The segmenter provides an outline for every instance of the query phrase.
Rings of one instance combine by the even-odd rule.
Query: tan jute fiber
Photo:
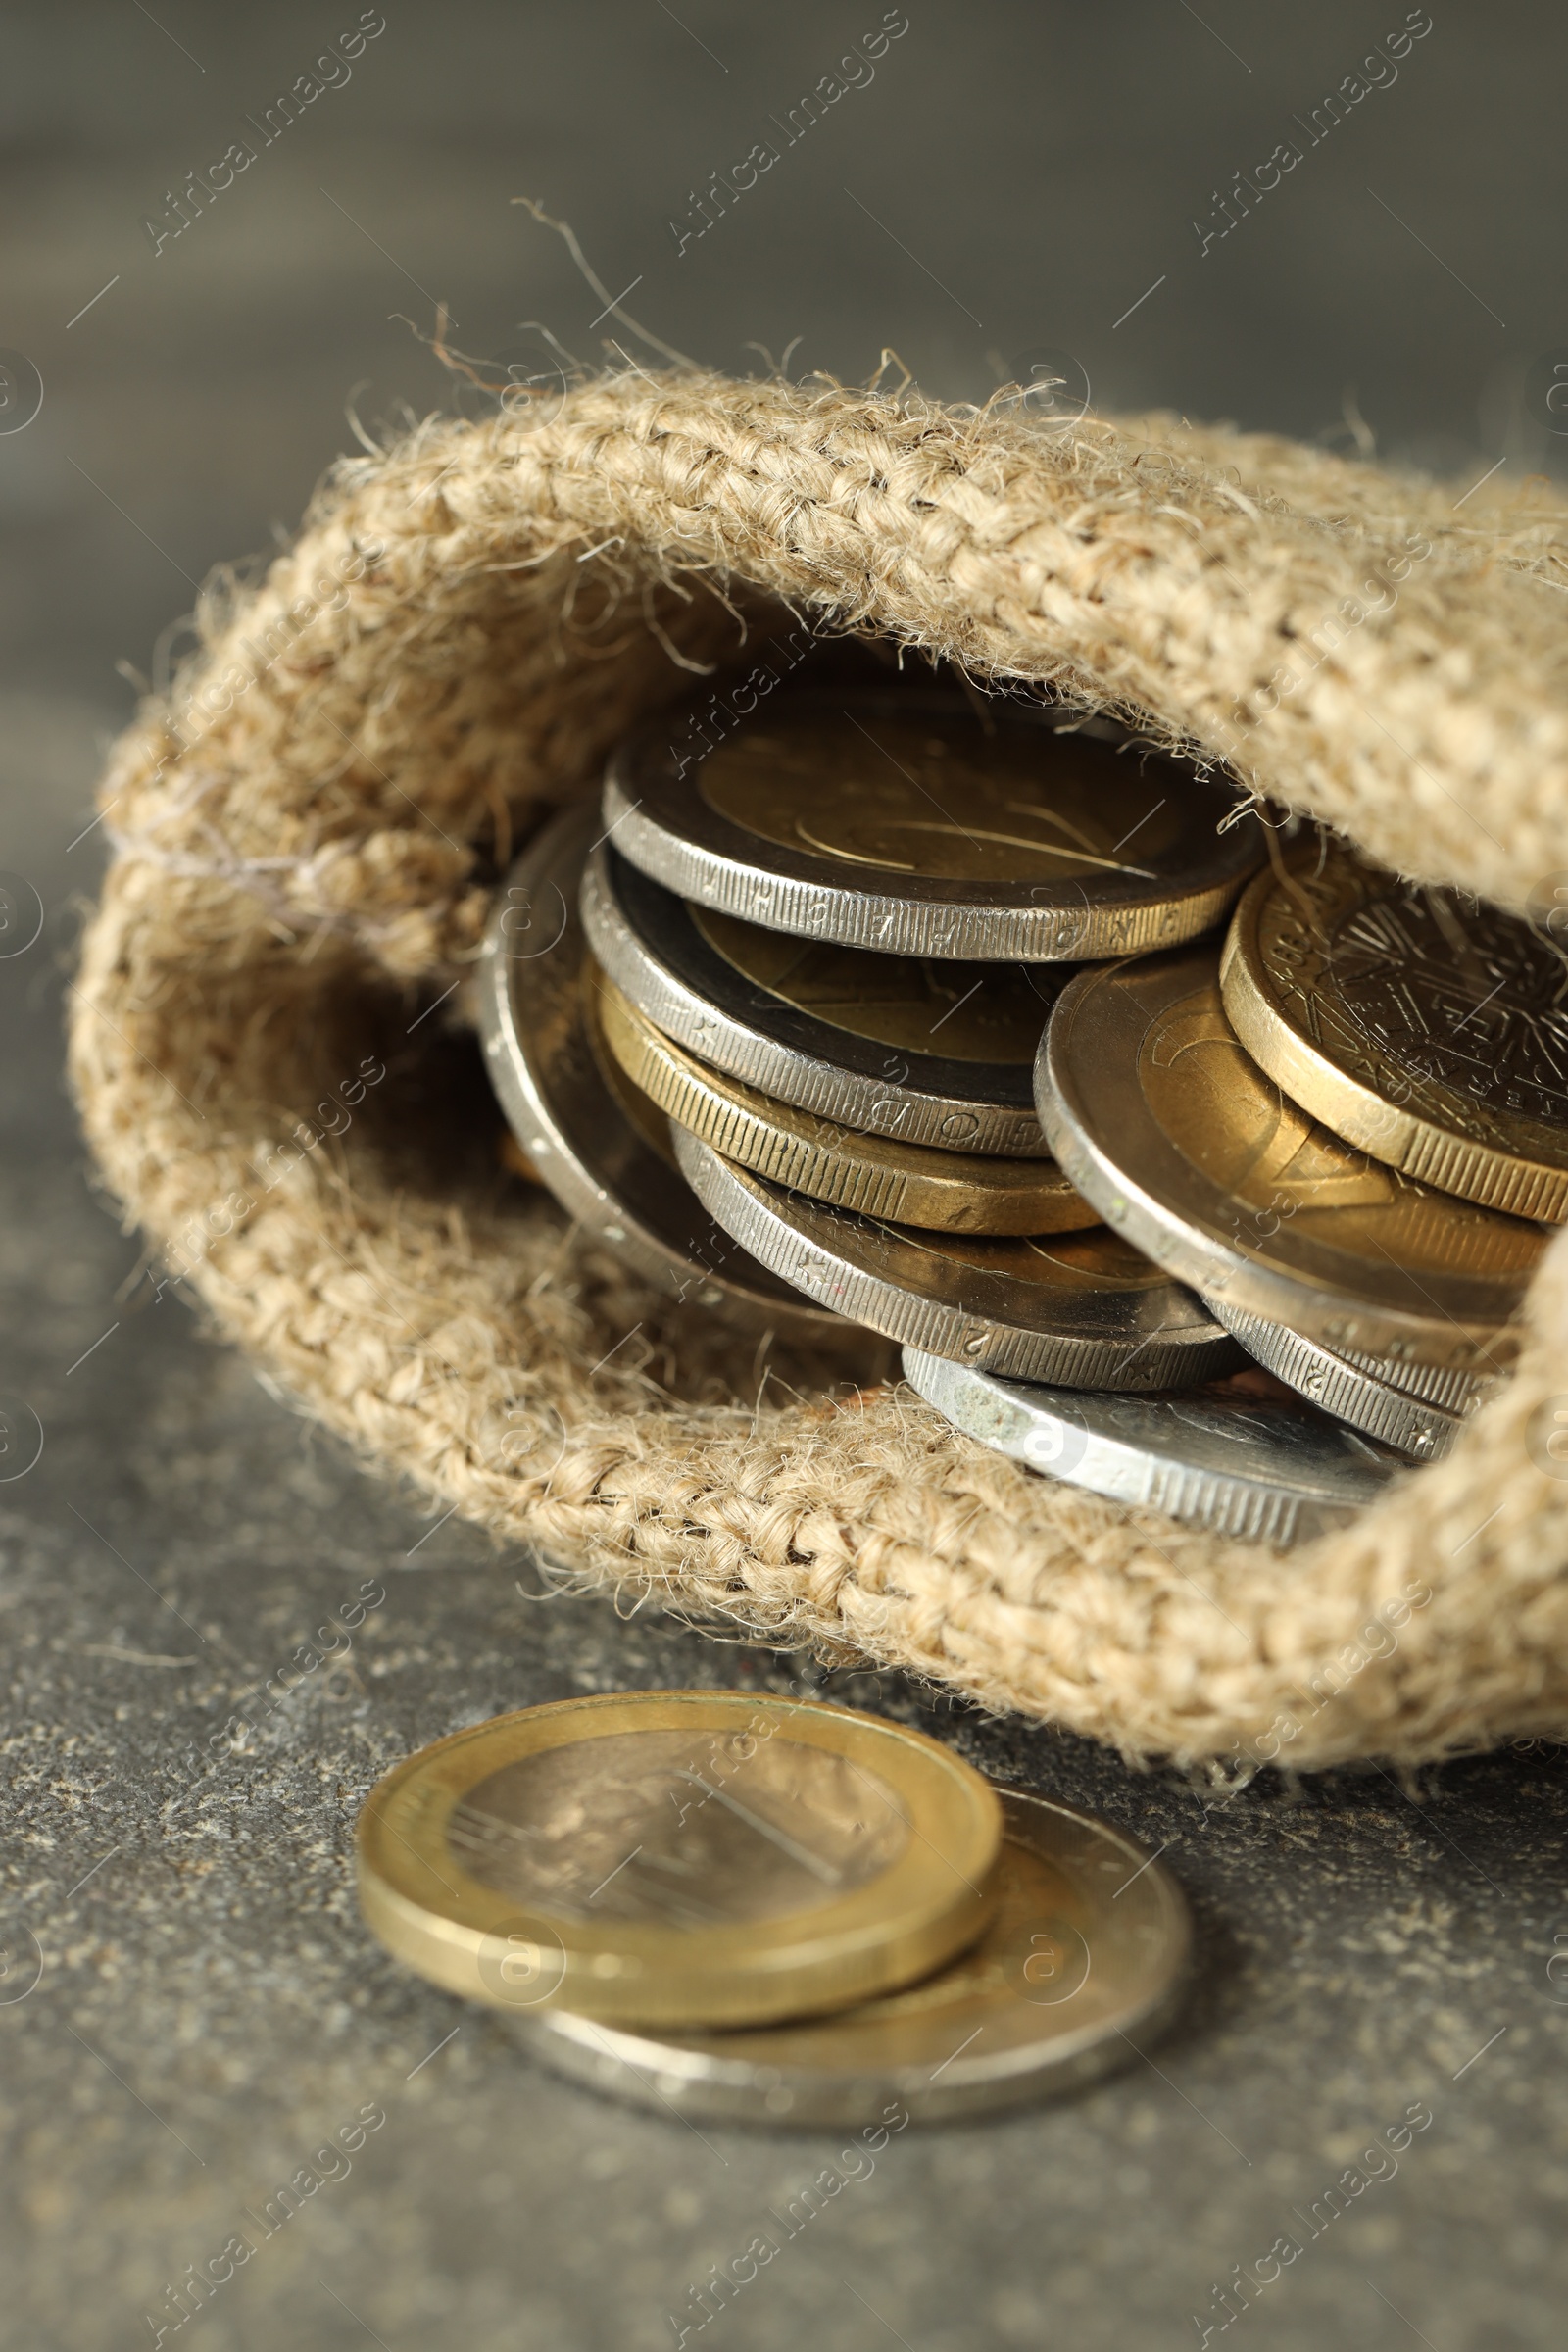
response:
[[[72,1067],[93,1151],[158,1260],[303,1408],[417,1491],[625,1597],[651,1592],[704,1619],[905,1669],[1151,1757],[1310,1766],[1365,1755],[1411,1761],[1568,1727],[1568,1487],[1549,1450],[1568,1378],[1568,1244],[1556,1244],[1535,1288],[1521,1369],[1442,1464],[1412,1470],[1352,1527],[1293,1554],[1212,1539],[1030,1474],[955,1434],[903,1386],[845,1386],[842,1363],[664,1303],[522,1183],[502,1177],[463,1007],[496,875],[544,809],[595,785],[608,748],[630,722],[700,692],[713,731],[759,697],[798,627],[863,633],[993,683],[1135,714],[1155,738],[1223,754],[1262,793],[1332,823],[1412,877],[1459,884],[1515,907],[1568,863],[1568,513],[1541,486],[1440,489],[1286,442],[1144,417],[1043,430],[1004,396],[980,413],[872,390],[626,371],[478,423],[434,422],[333,471],[293,549],[249,585],[223,575],[202,597],[198,654],[119,742],[101,796],[116,853],[74,992]]]

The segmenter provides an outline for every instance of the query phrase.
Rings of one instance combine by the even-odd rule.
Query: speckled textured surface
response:
[[[242,2232],[257,2249],[198,2321],[211,2347],[351,2343],[360,2332],[334,2297],[386,2343],[666,2345],[712,2263],[728,2263],[838,2152],[830,2135],[756,2136],[625,2112],[535,2071],[495,2023],[405,1975],[357,1921],[349,1862],[353,1813],[375,1774],[413,1747],[497,1709],[580,1691],[701,1683],[782,1687],[798,1667],[586,1600],[536,1597],[538,1577],[456,1523],[431,1529],[287,1415],[170,1300],[129,1318],[68,1378],[129,1253],[62,1162],[11,1179],[5,1226],[47,1243],[5,1266],[14,1367],[48,1432],[44,1454],[0,1516],[7,1658],[8,1949],[19,1987],[37,1936],[42,1979],[0,2011],[15,2192],[34,2243],[25,2290],[7,2297],[19,2343],[106,2347],[142,2339],[170,2285]],[[1568,2118],[1551,2087],[1568,2048],[1568,2012],[1545,1974],[1555,1933],[1568,1939],[1568,1757],[1508,1755],[1447,1767],[1416,1799],[1376,1771],[1215,1801],[1071,1741],[922,1702],[894,1684],[839,1675],[823,1690],[925,1725],[994,1775],[1103,1813],[1166,1852],[1199,1915],[1202,1965],[1190,2014],[1171,2038],[1080,2101],[980,2126],[897,2136],[704,2332],[753,2346],[860,2347],[880,2335],[864,2306],[919,2352],[985,2342],[1139,2346],[1185,2340],[1234,2263],[1252,2268],[1283,2232],[1304,2244],[1244,2323],[1265,2344],[1399,2343],[1407,2321],[1443,2352],[1557,2344],[1561,2307],[1551,2288],[1568,2200]],[[386,1589],[341,1666],[312,1677],[269,1717],[246,1698],[367,1579]],[[1312,2203],[1417,2101],[1434,2120],[1314,2240]],[[267,2201],[368,2105],[387,2119],[290,2219],[265,2237]],[[259,1726],[237,1751],[212,1736],[238,1710]]]
[[[1234,7],[1080,12],[911,5],[909,37],[711,237],[672,260],[664,217],[879,15],[809,4],[763,20],[679,6],[715,60],[658,10],[387,9],[388,32],[222,202],[154,259],[139,222],[173,174],[217,156],[338,24],[291,0],[263,13],[170,0],[147,12],[82,4],[15,14],[0,120],[12,221],[3,341],[28,348],[47,386],[38,422],[0,443],[0,860],[39,890],[45,935],[0,970],[0,1390],[22,1394],[46,1433],[37,1467],[0,1488],[3,1882],[0,2073],[7,2249],[0,2338],[29,2352],[195,2343],[207,2352],[491,2351],[633,2352],[676,2344],[697,2288],[836,2159],[844,2137],[703,2131],[614,2106],[538,2073],[496,2025],[402,1973],[360,1929],[348,1870],[355,1806],[387,1762],[487,1711],[590,1689],[787,1680],[796,1666],[587,1601],[525,1599],[538,1580],[456,1523],[433,1529],[307,1430],[149,1284],[119,1295],[138,1256],[90,1194],[57,1069],[73,899],[98,872],[89,798],[99,744],[129,707],[112,660],[139,662],[211,563],[264,542],[341,445],[349,390],[368,416],[452,401],[440,371],[393,317],[450,298],[467,349],[520,357],[514,321],[540,316],[590,356],[604,333],[563,255],[508,200],[545,193],[651,323],[717,365],[744,366],[749,335],[858,377],[889,340],[938,394],[962,398],[1067,342],[1110,407],[1160,400],[1350,445],[1347,384],[1387,451],[1453,467],[1549,461],[1521,392],[1525,360],[1564,334],[1549,305],[1566,152],[1549,130],[1565,31],[1544,5],[1448,18],[1253,221],[1200,261],[1188,217],[1230,164],[1263,154],[1388,24],[1345,0],[1264,21]],[[1083,1803],[1165,1849],[1198,1913],[1202,1970],[1184,2025],[1076,2103],[890,2141],[688,2346],[962,2352],[990,2344],[1134,2352],[1220,2339],[1213,2289],[1289,2233],[1304,2247],[1225,2334],[1263,2351],[1555,2352],[1563,2337],[1568,2016],[1545,1972],[1568,1941],[1568,1756],[1508,1754],[1446,1767],[1415,1797],[1373,1771],[1214,1803],[1072,1741],[921,1704],[897,1685],[838,1678],[831,1694],[921,1720],[998,1776]],[[210,1737],[364,1579],[386,1586],[339,1676],[316,1675],[235,1754]],[[1313,2237],[1316,2203],[1415,2102],[1433,2121]],[[258,2250],[177,2333],[165,2291],[241,2231]],[[306,2165],[321,2183],[270,2236],[250,2221]],[[367,2107],[386,2118],[349,2157],[318,2154]],[[1459,285],[1365,194],[1369,182],[1467,283]]]

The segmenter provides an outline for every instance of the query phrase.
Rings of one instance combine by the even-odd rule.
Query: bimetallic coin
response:
[[[1195,937],[1216,921],[1262,855],[1260,828],[1244,809],[1242,798],[1109,721],[997,701],[982,715],[945,694],[792,695],[699,759],[673,745],[667,720],[644,729],[616,750],[607,773],[604,822],[626,858],[684,898],[769,929],[884,952],[943,958],[1044,961],[1138,954]]]
[[[1193,1297],[1102,1226],[1078,1234],[1021,1239],[938,1235],[857,1215],[784,1190],[727,1160],[694,1134],[675,1130],[676,1156],[704,1206],[763,1263],[823,1304],[892,1339],[983,1367],[1088,1388],[1162,1389],[1200,1381],[1237,1360],[1237,1347]]]
[[[598,825],[592,803],[563,812],[515,862],[498,897],[479,972],[480,1018],[486,1060],[496,1092],[533,1175],[586,1230],[612,1245],[638,1272],[679,1299],[707,1308],[728,1306],[797,1337],[826,1338],[836,1327],[825,1313],[802,1321],[799,1296],[738,1250],[727,1233],[701,1213],[673,1163],[663,1114],[636,1101],[612,1058],[597,1052],[583,987],[584,946],[576,906],[582,863]]]
[[[1190,1971],[1191,1929],[1185,1901],[1173,1877],[1124,1833],[1046,1799],[1004,1790],[999,1908],[984,1936],[956,1962],[909,1987],[830,2017],[717,2034],[640,2035],[557,2009],[516,2021],[527,2053],[609,2095],[695,2120],[784,2127],[858,2126],[874,2154],[905,2125],[971,2116],[1071,2090],[1129,2061],[1169,2023],[1180,2003]]]
[[[1288,1094],[1344,1139],[1404,1173],[1480,1203],[1556,1225],[1568,1219],[1568,958],[1550,938],[1524,921],[1452,892],[1411,886],[1337,842],[1293,852],[1282,872],[1260,874],[1236,911],[1220,968],[1226,1013],[1244,1046]]]
[[[600,1012],[607,1044],[628,1077],[669,1119],[769,1180],[825,1201],[871,1215],[945,1232],[1019,1235],[1056,1233],[1100,1224],[1099,1214],[1070,1187],[1051,1159],[1004,1159],[933,1150],[854,1131],[781,1103],[701,1063],[663,1036],[607,980],[603,980]]]
[[[1049,1156],[1033,1105],[1032,1062],[1044,1024],[1074,965],[975,964],[884,954],[790,937],[683,901],[624,860],[606,843],[591,855],[582,879],[581,913],[591,952],[619,988],[664,1034],[724,1072],[805,1111],[912,1144],[999,1155]]]
[[[668,2028],[742,2025],[821,2012],[873,1997],[940,1967],[983,1932],[995,1907],[1002,1812],[990,1784],[944,1746],[904,1727],[818,1703],[691,1690],[574,1698],[500,1716],[451,1736],[401,1763],[373,1788],[357,1824],[358,1890],[367,1922],[400,1958],[447,1988],[517,2013],[557,2004],[588,2017]]]
[[[1463,1425],[1463,1415],[1424,1401],[1299,1334],[1247,1313],[1223,1298],[1208,1297],[1204,1302],[1255,1360],[1324,1411],[1415,1459],[1437,1459],[1446,1454]]]
[[[1064,993],[1040,1050],[1036,1103],[1064,1172],[1127,1240],[1203,1294],[1302,1334],[1336,1352],[1497,1374],[1518,1351],[1520,1308],[1547,1239],[1540,1227],[1435,1190],[1349,1148],[1299,1109],[1243,1050],[1221,1004],[1216,953],[1197,948],[1079,976]]]
[[[921,1396],[964,1434],[1040,1471],[1128,1504],[1149,1507],[1223,1535],[1285,1547],[1343,1524],[1377,1497],[1400,1463],[1398,1457],[1291,1396],[1248,1395],[1249,1374],[1197,1394],[1172,1397],[1089,1396],[1058,1388],[1016,1384],[906,1348],[905,1375]]]
[[[1453,1367],[1431,1366],[1396,1357],[1372,1357],[1347,1349],[1340,1351],[1345,1362],[1417,1399],[1463,1418],[1494,1393],[1502,1375],[1482,1376]]]

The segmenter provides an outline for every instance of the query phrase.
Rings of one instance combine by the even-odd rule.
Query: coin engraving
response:
[[[1568,960],[1541,932],[1499,910],[1444,892],[1401,887],[1394,876],[1382,877],[1383,895],[1370,895],[1361,863],[1339,854],[1325,880],[1304,873],[1296,879],[1313,917],[1282,887],[1270,892],[1260,922],[1259,947],[1281,997],[1330,1050],[1360,1043],[1364,1064],[1402,1103],[1438,1107],[1437,1087],[1457,1095],[1478,1138],[1505,1142],[1509,1129],[1498,1113],[1515,1113],[1568,1130]]]
[[[616,2096],[691,2117],[822,2125],[895,2112],[915,2120],[983,2112],[1068,2088],[1119,2064],[1173,2013],[1184,1987],[1191,1935],[1181,1892],[1160,1862],[1114,1829],[1049,1801],[1009,1789],[1002,1793],[1005,1824],[995,1914],[981,1936],[940,1972],[836,2014],[760,2028],[653,2037],[590,2027],[564,2010],[531,2013],[520,2029],[524,2045],[543,2060]]]
[[[1525,1291],[1546,1242],[1541,1225],[1456,1197],[1346,1144],[1299,1108],[1280,1083],[1257,1066],[1226,1016],[1214,952],[1197,948],[1082,973],[1064,994],[1037,1058],[1037,1102],[1043,1128],[1068,1177],[1129,1240],[1210,1298],[1297,1331],[1337,1352],[1495,1375],[1515,1356]]]
[[[1159,1268],[1103,1223],[1077,1234],[1018,1237],[934,1235],[883,1220],[867,1219],[891,1240],[911,1253],[1006,1276],[1016,1282],[1058,1293],[1130,1294],[1165,1289],[1168,1279]]]
[[[887,953],[946,959],[1047,962],[1135,953],[1200,934],[1218,918],[1261,855],[1261,832],[1234,790],[1105,717],[1079,718],[1001,697],[978,712],[947,695],[861,694],[846,701],[802,692],[678,770],[652,730],[619,746],[607,772],[603,816],[621,856],[684,899],[787,934]]]
[[[1259,877],[1239,906],[1226,946],[1222,975],[1226,1008],[1250,1053],[1315,1115],[1378,1158],[1459,1196],[1550,1223],[1568,1218],[1568,958],[1544,930],[1449,890],[1411,887],[1339,843],[1297,852],[1280,873]]]
[[[1214,989],[1206,986],[1158,1010],[1150,1023],[1138,1060],[1138,1080],[1158,1123],[1192,1164],[1231,1196],[1227,1215],[1239,1247],[1257,1250],[1290,1219],[1303,1236],[1319,1232],[1337,1249],[1373,1260],[1394,1260],[1417,1274],[1463,1270],[1486,1276],[1524,1273],[1540,1258],[1540,1238],[1531,1226],[1453,1200],[1348,1147],[1289,1100],[1242,1049]]]
[[[563,1700],[480,1721],[403,1760],[371,1791],[355,1830],[359,1890],[367,1921],[397,1955],[450,1989],[514,2010],[561,2004],[587,2017],[651,2026],[716,2029],[812,2014],[874,1997],[941,1967],[982,1933],[993,1911],[1002,1813],[985,1780],[943,1745],[901,1725],[817,1702],[718,1690],[627,1691]]]
[[[1035,745],[1007,737],[977,739],[972,721],[948,724],[848,713],[740,731],[712,754],[700,769],[700,790],[713,810],[767,841],[888,872],[940,881],[1039,883],[1111,874],[1152,883],[1183,828],[1168,789],[1096,738],[1075,734],[1044,737]]]
[[[692,1929],[776,1917],[860,1886],[889,1866],[906,1844],[908,1827],[892,1791],[872,1774],[830,1752],[746,1731],[694,1734],[648,1731],[584,1741],[509,1763],[468,1790],[447,1823],[447,1845],[468,1874],[518,1901],[572,1920],[657,1921]]]
[[[695,905],[688,909],[703,937],[757,988],[849,1034],[872,1038],[898,1051],[940,1054],[973,1063],[1030,1063],[1053,1003],[1074,971],[1072,965],[1021,966],[890,955],[797,938],[745,923],[733,916]]]

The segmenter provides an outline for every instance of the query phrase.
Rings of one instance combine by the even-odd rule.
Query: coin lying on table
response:
[[[575,1698],[514,1712],[457,1733],[402,1762],[373,1788],[357,1824],[358,1890],[367,1922],[401,1959],[447,1988],[514,2012],[557,2004],[592,2018],[670,2028],[740,2025],[821,2012],[874,1997],[939,1968],[982,1933],[995,1909],[1002,1824],[998,1798],[984,1778],[936,1741],[897,1724],[823,1704],[727,1692],[675,1690]]]
[[[1147,951],[1195,937],[1215,923],[1262,855],[1260,827],[1242,797],[1109,721],[998,700],[979,713],[951,696],[865,692],[834,697],[798,692],[698,758],[672,745],[667,720],[645,728],[615,751],[607,772],[603,821],[624,858],[680,896],[769,929],[886,952],[946,958],[1022,960],[1087,959]]]
[[[1289,1387],[1330,1414],[1414,1459],[1438,1459],[1447,1454],[1463,1426],[1465,1415],[1410,1395],[1390,1378],[1381,1376],[1288,1328],[1249,1314],[1222,1298],[1208,1297],[1204,1303],[1255,1359]],[[1486,1391],[1478,1383],[1472,1393],[1477,1400]]]
[[[1376,1497],[1401,1464],[1399,1458],[1283,1391],[1257,1396],[1252,1372],[1175,1397],[1096,1396],[1054,1387],[1019,1384],[906,1348],[903,1368],[911,1386],[957,1429],[1029,1467],[1127,1504],[1148,1507],[1223,1535],[1285,1547],[1344,1524]]]
[[[597,811],[590,802],[559,815],[517,859],[498,897],[478,975],[481,1029],[490,1077],[532,1175],[584,1229],[615,1247],[635,1269],[677,1298],[709,1308],[726,1304],[799,1337],[826,1338],[835,1327],[824,1313],[802,1319],[799,1296],[737,1250],[728,1234],[701,1212],[673,1163],[665,1120],[650,1103],[637,1104],[612,1057],[595,1050],[592,1000],[584,999],[584,944],[576,906],[582,863],[597,829]]]
[[[695,1135],[675,1130],[678,1162],[706,1208],[756,1256],[809,1297],[890,1339],[1025,1378],[1054,1379],[1088,1388],[1159,1389],[1201,1380],[1237,1359],[1237,1347],[1192,1296],[1102,1225],[1081,1233],[1013,1239],[934,1234],[858,1215],[785,1190],[728,1160]]]
[[[767,1179],[827,1202],[908,1224],[949,1232],[1011,1235],[1061,1232],[1097,1224],[1101,1219],[1049,1158],[1004,1158],[943,1151],[857,1131],[773,1101],[760,1091],[708,1067],[665,1037],[607,979],[602,984],[600,1013],[608,1046],[630,1080],[675,1123]]]
[[[758,2029],[654,2037],[552,2008],[514,2021],[529,2055],[613,2097],[701,2121],[802,2127],[865,2127],[865,2144],[878,2151],[907,2122],[933,2122],[987,2112],[1073,2089],[1129,2061],[1174,2015],[1189,1980],[1191,1932],[1186,1903],[1172,1875],[1124,1833],[1046,1799],[1004,1790],[999,1906],[989,1929],[961,1957],[917,1984],[832,2016]]]
[[[1475,1201],[1556,1225],[1568,1220],[1568,960],[1556,943],[1527,922],[1451,891],[1412,886],[1337,841],[1292,852],[1279,873],[1260,873],[1236,910],[1221,965],[1226,1015],[1252,1058],[1301,1105],[1347,1141],[1404,1173]]]
[[[1297,1106],[1244,1051],[1223,1010],[1214,950],[1200,947],[1080,975],[1061,996],[1037,1060],[1037,1108],[1064,1172],[1127,1240],[1205,1296],[1299,1332],[1333,1350],[1494,1375],[1518,1353],[1522,1300],[1547,1242],[1542,1227],[1439,1192],[1349,1148]]]
[[[590,856],[582,883],[581,913],[591,951],[612,980],[661,1031],[711,1065],[782,1102],[854,1128],[923,1146],[1010,1156],[1049,1156],[1033,1104],[1033,1060],[1045,1020],[1075,965],[972,963],[889,954],[792,937],[682,900],[603,844]]]

